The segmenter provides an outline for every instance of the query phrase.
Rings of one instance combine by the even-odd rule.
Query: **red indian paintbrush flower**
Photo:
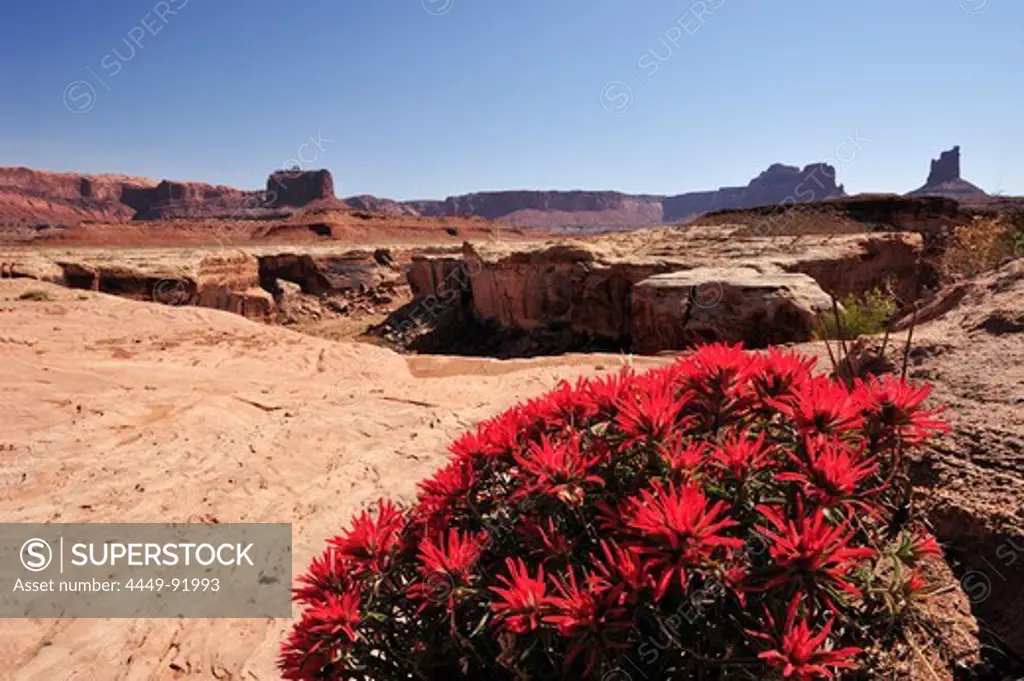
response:
[[[668,445],[660,446],[662,458],[669,467],[670,477],[673,481],[689,482],[699,472],[707,457],[707,448],[705,443],[697,441],[691,442],[684,445],[682,438],[673,438]]]
[[[810,373],[816,363],[816,358],[810,357],[806,358],[793,351],[788,352],[777,348],[770,348],[766,353],[753,360],[742,376],[755,400],[762,403],[770,399],[787,401],[795,389],[810,377]]]
[[[764,660],[786,679],[797,681],[812,681],[816,679],[834,679],[836,670],[857,668],[854,658],[862,652],[860,648],[852,647],[832,649],[827,646],[835,618],[830,618],[820,631],[815,632],[807,619],[796,619],[800,596],[796,593],[790,603],[784,628],[780,635],[771,614],[766,610],[766,617],[770,626],[768,632],[748,630],[749,635],[771,642],[776,648],[760,653],[758,657]]]
[[[617,599],[619,603],[634,602],[641,591],[653,584],[642,557],[635,547],[621,547],[613,541],[602,540],[600,544],[603,557],[592,557],[595,573],[610,589],[610,597]]]
[[[353,519],[351,529],[339,536],[328,541],[341,556],[349,561],[355,574],[360,575],[367,573],[378,575],[385,571],[390,560],[394,549],[400,545],[402,531],[406,522],[403,512],[389,501],[379,500],[376,517],[365,511]]]
[[[535,554],[542,564],[552,561],[568,561],[571,557],[573,548],[576,542],[574,538],[567,537],[563,532],[558,529],[552,517],[547,517],[544,522],[537,522],[529,518],[522,519],[517,529],[519,533],[525,540],[527,545],[533,548],[530,554]]]
[[[905,537],[898,552],[901,559],[912,566],[927,557],[941,558],[944,554],[935,536],[920,528]]]
[[[531,438],[537,429],[537,417],[531,413],[528,405],[515,407],[493,418],[478,425],[476,431],[467,432],[450,446],[449,450],[459,458],[464,458],[474,461],[481,459],[488,462],[510,459],[512,455],[520,449],[523,442]]]
[[[551,613],[543,617],[544,622],[555,626],[561,636],[572,640],[565,658],[565,667],[570,667],[575,660],[586,654],[583,676],[587,677],[596,669],[604,652],[627,647],[621,634],[631,628],[627,611],[614,599],[606,598],[607,589],[594,580],[588,579],[581,585],[577,583],[574,572],[570,567],[567,580],[554,580],[556,594],[547,598]]]
[[[490,605],[499,621],[510,633],[525,634],[538,628],[547,609],[545,576],[543,566],[538,567],[537,577],[531,577],[523,560],[507,558],[505,563],[510,576],[499,575],[498,579],[505,587],[490,587],[499,598]]]
[[[592,379],[584,384],[584,390],[594,406],[596,418],[605,421],[612,419],[618,411],[618,403],[635,384],[635,377],[631,370],[624,369],[620,372]]]
[[[625,436],[624,447],[664,442],[686,426],[686,420],[680,413],[686,402],[686,396],[678,397],[670,384],[660,381],[654,384],[648,384],[634,394],[627,394],[619,404],[620,411],[614,420]]]
[[[743,351],[741,344],[731,345],[717,343],[703,346],[694,352],[684,356],[672,367],[677,383],[691,391],[686,411],[694,417],[698,430],[715,432],[739,419],[749,406],[750,401],[744,394],[745,376],[753,358]]]
[[[935,412],[923,410],[922,405],[931,391],[931,385],[916,387],[894,376],[873,377],[857,387],[857,396],[862,404],[868,420],[868,432],[887,441],[897,438],[906,445],[917,445],[936,432],[948,431],[948,426]]]
[[[785,519],[780,508],[762,505],[757,509],[769,523],[771,527],[760,527],[759,531],[770,541],[769,552],[778,574],[765,584],[764,589],[794,581],[816,592],[820,589],[825,589],[824,597],[827,602],[832,602],[826,590],[832,586],[857,596],[859,590],[847,580],[849,573],[864,560],[875,556],[877,552],[867,547],[853,547],[849,545],[854,533],[846,523],[835,527],[830,524],[821,508],[816,508],[808,518],[801,503],[797,503],[796,519]]]
[[[875,510],[856,498],[860,484],[878,470],[877,460],[873,457],[865,458],[845,443],[836,439],[823,436],[806,437],[806,461],[790,452],[789,456],[799,469],[794,472],[785,472],[776,474],[776,480],[784,482],[795,482],[800,484],[802,492],[814,503],[827,507],[833,507],[846,503],[873,514]]]
[[[418,501],[409,510],[381,502],[357,517],[295,583],[294,597],[305,611],[280,652],[284,678],[321,681],[371,673],[395,678],[473,665],[476,676],[598,679],[603,672],[629,666],[632,637],[662,634],[725,665],[751,666],[750,655],[760,653],[761,675],[798,681],[834,677],[854,668],[859,649],[842,647],[851,643],[877,646],[901,621],[880,622],[864,582],[884,566],[885,595],[896,608],[908,607],[928,589],[918,561],[941,552],[934,538],[897,517],[874,520],[894,507],[883,481],[905,479],[908,463],[900,445],[916,444],[940,426],[934,413],[923,410],[927,390],[887,377],[854,386],[810,375],[814,360],[786,351],[749,352],[719,343],[690,352],[672,365],[637,375],[630,371],[568,383],[486,421],[451,445],[452,461],[419,486]],[[747,635],[733,624],[751,620],[749,608],[761,602],[770,614]],[[682,612],[698,605],[714,615],[680,630]],[[891,570],[876,561],[875,545],[898,557]],[[762,540],[764,552],[746,550]]]
[[[424,538],[419,545],[419,558],[420,564],[417,569],[423,579],[412,585],[408,590],[409,597],[414,600],[429,601],[445,600],[449,610],[453,609],[457,588],[469,585],[473,569],[484,547],[485,535],[479,534],[460,533],[455,529],[449,529],[447,537],[442,536],[435,539]]]
[[[645,565],[656,578],[655,600],[661,600],[670,587],[673,577],[677,577],[680,587],[685,590],[688,578],[687,570],[702,565],[718,547],[738,548],[744,545],[743,540],[719,534],[724,530],[737,525],[736,521],[725,516],[726,504],[722,500],[710,506],[701,487],[689,485],[678,488],[673,484],[667,490],[658,483],[652,489],[644,490],[639,495],[628,500],[626,526],[637,538],[636,548],[646,561]]]
[[[575,433],[565,440],[559,442],[542,435],[539,443],[531,443],[524,454],[515,454],[515,461],[522,468],[518,475],[523,484],[519,495],[537,493],[558,499],[569,505],[577,506],[582,503],[586,487],[602,486],[605,481],[591,471],[600,462],[599,457],[586,454],[581,450],[582,441]]]
[[[789,399],[770,399],[766,402],[791,419],[802,435],[841,435],[861,427],[862,421],[860,401],[850,394],[845,387],[824,377],[816,377],[803,382]]]
[[[746,481],[749,476],[767,467],[772,460],[773,450],[765,445],[765,436],[763,432],[755,439],[749,439],[743,434],[728,436],[720,447],[713,452],[712,460],[715,464],[731,473],[732,477],[741,482]]]
[[[311,604],[317,602],[323,601],[328,593],[340,594],[349,590],[352,583],[352,566],[349,560],[333,547],[328,547],[320,556],[313,559],[306,574],[299,577],[297,581],[301,585],[293,590],[293,597],[295,601]]]
[[[447,513],[452,509],[462,506],[470,496],[477,482],[477,478],[472,460],[465,458],[456,458],[439,470],[431,477],[419,483],[420,492],[418,512],[422,518]]]
[[[908,600],[918,600],[927,596],[929,592],[929,585],[917,569],[910,571],[902,585],[903,593]]]
[[[305,612],[286,643],[282,647],[279,663],[284,678],[291,679],[308,680],[332,678],[323,671],[330,669],[340,673],[336,660],[357,637],[356,628],[361,620],[359,610],[360,602],[358,593],[348,592],[341,594],[327,593],[323,601],[311,605]]]
[[[590,397],[584,388],[586,384],[585,379],[580,379],[575,387],[567,381],[562,381],[557,389],[534,402],[535,412],[547,428],[584,428],[587,424],[598,412],[597,406]]]

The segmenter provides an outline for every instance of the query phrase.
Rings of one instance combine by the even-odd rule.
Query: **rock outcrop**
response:
[[[148,179],[114,175],[89,175],[40,171],[26,168],[0,168],[0,227],[47,225],[76,225],[84,221],[121,222],[127,220],[202,219],[261,219],[286,217],[298,209],[320,202],[334,203],[333,181],[328,170],[274,172],[268,179],[266,192],[241,190],[225,186],[164,180],[158,183]]]
[[[268,178],[266,188],[266,203],[268,207],[301,207],[322,200],[335,198],[332,174],[327,170],[322,169],[313,171],[293,170],[283,170],[272,173]]]
[[[391,262],[386,249],[343,249],[337,252],[325,253],[308,253],[296,248],[277,252],[268,250],[259,254],[259,273],[263,288],[273,292],[278,290],[277,280],[288,281],[298,285],[303,293],[319,296],[334,292],[355,291],[364,291],[399,281],[403,275],[401,268]]]
[[[153,189],[157,183],[147,179],[117,175],[88,175],[42,171],[21,167],[0,167],[0,226],[24,224],[31,225],[43,224],[64,225],[76,224],[84,220],[108,220],[117,221],[129,219],[136,209],[121,200],[124,195]]]
[[[814,312],[830,305],[829,294],[839,297],[877,287],[889,287],[913,300],[917,293],[922,240],[917,234],[871,234],[793,239],[737,237],[734,228],[712,227],[674,231],[654,230],[558,244],[465,246],[461,259],[451,254],[414,257],[409,274],[410,288],[421,302],[420,309],[436,319],[440,310],[460,306],[477,322],[502,331],[541,334],[557,331],[572,335],[582,344],[592,341],[602,347],[651,352],[684,348],[700,339],[745,340],[751,347],[809,339]],[[695,294],[707,309],[687,308],[687,303]]]
[[[942,183],[961,179],[960,170],[960,146],[954,146],[951,150],[943,151],[938,158],[931,161],[930,172],[925,185],[937,185]]]
[[[934,383],[933,401],[946,406],[944,416],[952,429],[914,463],[913,482],[920,491],[916,506],[925,512],[953,562],[978,619],[1018,656],[1024,657],[1024,539],[1024,259],[1017,259],[990,273],[942,289],[921,304],[910,359],[910,378]],[[901,327],[910,326],[909,316]]]
[[[959,145],[942,152],[938,158],[931,161],[930,171],[925,185],[909,193],[912,196],[943,196],[963,201],[984,199],[989,196],[981,189],[975,185],[961,178],[961,154]]]
[[[634,351],[645,353],[690,346],[705,342],[743,343],[745,347],[757,348],[775,344],[810,340],[820,315],[831,309],[831,298],[812,278],[804,274],[765,272],[753,267],[733,267],[700,267],[680,272],[656,275],[639,282],[633,287],[631,299],[630,334]]]

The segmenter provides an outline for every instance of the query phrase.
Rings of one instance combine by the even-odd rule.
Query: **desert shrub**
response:
[[[294,597],[305,609],[283,646],[280,665],[286,679],[701,679],[826,678],[837,672],[871,674],[868,648],[885,650],[914,612],[913,605],[927,587],[915,566],[925,555],[940,553],[934,539],[909,524],[905,450],[926,440],[943,423],[921,406],[929,390],[886,376],[848,387],[810,372],[815,360],[773,349],[763,354],[747,354],[737,346],[711,345],[685,355],[671,366],[636,375],[632,371],[570,383],[484,422],[451,444],[451,461],[420,486],[417,502],[406,508],[385,500],[353,519],[298,580]]]
[[[18,300],[34,301],[39,302],[43,302],[52,300],[51,296],[47,291],[40,289],[27,289],[18,296]]]
[[[1007,258],[1024,257],[1024,209],[1012,209],[995,216],[979,217],[972,224],[956,227],[943,258],[943,265],[946,275],[951,278],[970,277],[996,268]]]
[[[840,301],[839,322],[842,328],[837,325],[836,315],[830,314],[823,315],[816,334],[818,338],[852,340],[861,336],[882,333],[897,310],[897,304],[893,298],[880,289],[876,288],[868,291],[860,296],[850,293]]]

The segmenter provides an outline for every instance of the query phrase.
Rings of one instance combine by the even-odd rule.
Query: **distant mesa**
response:
[[[333,179],[331,174],[327,169],[305,171],[298,169],[276,171],[268,177],[266,188],[266,205],[271,208],[280,207],[302,207],[314,202],[335,198]]]
[[[930,171],[925,185],[909,193],[910,196],[940,196],[965,201],[987,198],[989,194],[973,184],[961,178],[961,153],[959,145],[952,148],[942,152],[938,158],[931,161]]]
[[[284,217],[305,206],[345,207],[334,198],[333,178],[328,170],[291,170],[272,173],[268,179],[266,191],[240,189],[203,183],[163,180],[158,183],[148,179],[118,175],[88,175],[73,173],[59,173],[16,167],[0,167],[0,225],[38,224],[59,225],[74,225],[86,220],[107,221],[181,219],[247,219]]]
[[[337,200],[332,175],[327,169],[305,170],[298,168],[274,171],[267,179],[265,190],[244,190],[201,183],[150,180],[120,175],[87,175],[0,167],[0,225],[74,225],[86,220],[112,221],[174,219],[278,219],[303,211],[347,209],[384,216],[473,217],[497,220],[520,227],[587,232],[625,230],[662,224],[683,224],[710,213],[817,202],[847,196],[843,185],[836,181],[836,168],[824,162],[800,166],[774,163],[746,184],[672,195],[630,194],[614,191],[572,190],[509,190],[468,193],[439,200],[398,201],[365,194]],[[907,196],[934,196],[965,202],[985,203],[991,199],[982,189],[962,179],[960,147],[956,146],[933,159],[926,184]]]
[[[535,227],[551,229],[574,228],[585,231],[625,229],[661,224],[681,223],[712,211],[789,203],[806,203],[846,195],[842,185],[837,184],[835,167],[822,163],[810,164],[803,168],[776,163],[772,165],[744,186],[724,187],[714,190],[693,192],[670,196],[625,194],[613,191],[549,191],[527,190],[484,192],[452,196],[442,201],[407,202],[423,215],[445,217],[480,217],[508,222],[521,227]]]

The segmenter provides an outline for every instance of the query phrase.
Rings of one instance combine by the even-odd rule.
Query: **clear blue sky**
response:
[[[301,0],[290,2],[263,0],[34,0],[6,4],[0,31],[0,164],[204,181],[250,188],[262,187],[267,173],[299,155],[333,172],[339,196],[368,193],[395,198],[435,198],[476,190],[524,188],[615,189],[629,192],[674,193],[743,183],[775,161],[802,164],[842,155],[838,177],[850,191],[908,191],[923,183],[930,158],[956,143],[963,147],[963,176],[990,191],[1024,194],[1024,87],[1024,3],[1019,0],[689,0]],[[862,150],[839,145],[860,133]],[[320,134],[322,150],[299,146]]]

